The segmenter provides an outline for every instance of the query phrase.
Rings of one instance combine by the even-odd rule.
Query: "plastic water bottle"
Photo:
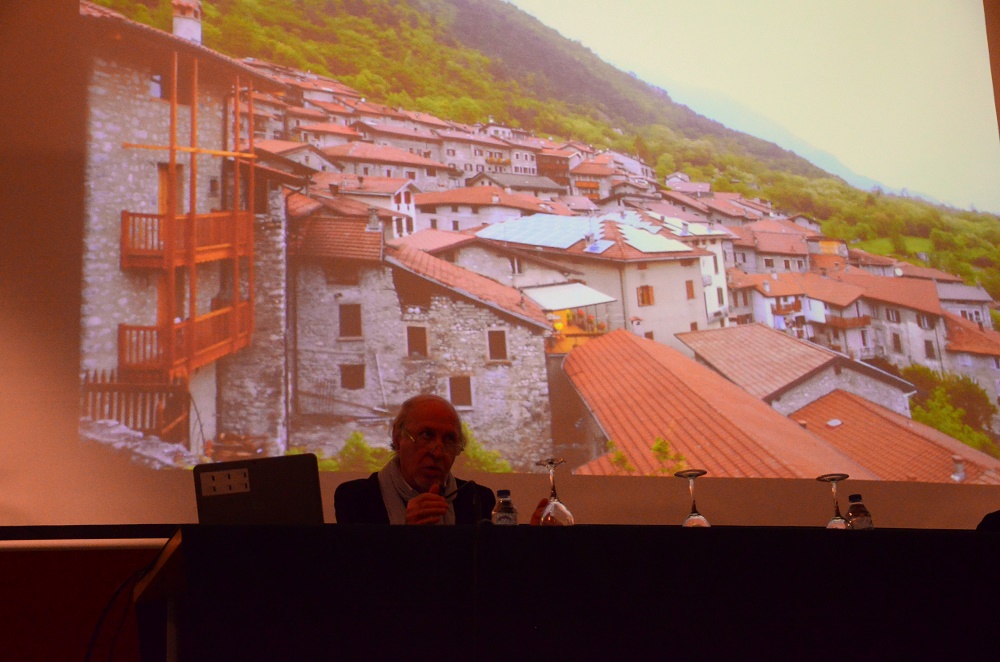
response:
[[[862,501],[862,496],[859,494],[851,494],[849,497],[850,505],[846,513],[846,517],[848,529],[855,530],[869,530],[874,528],[872,518],[870,513]]]
[[[492,513],[492,522],[496,525],[517,525],[517,512],[510,497],[510,491],[505,489],[497,490],[497,495],[498,499]]]

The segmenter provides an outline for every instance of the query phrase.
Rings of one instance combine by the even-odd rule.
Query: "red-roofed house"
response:
[[[319,172],[333,172],[337,170],[337,166],[331,161],[315,146],[305,142],[282,140],[259,140],[254,145],[255,151],[262,151],[288,160]]]
[[[611,189],[616,170],[608,164],[592,159],[581,163],[569,171],[570,185],[570,194],[575,195],[581,195],[596,201],[608,197],[611,193]]]
[[[912,384],[891,374],[810,342],[797,339],[761,324],[751,324],[679,334],[678,338],[694,351],[696,360],[707,365],[731,381],[786,415],[836,389],[841,389],[858,395],[908,417],[910,413],[909,398],[915,391]]]
[[[539,213],[569,216],[571,212],[559,202],[544,200],[528,194],[511,192],[495,186],[469,186],[442,191],[421,193],[416,196],[417,229],[436,229],[459,231]]]
[[[983,325],[947,311],[943,313],[947,336],[945,347],[945,365],[947,370],[968,376],[976,381],[986,392],[995,405],[1000,405],[1000,333]],[[994,417],[992,427],[994,431],[1000,431],[1000,415]]]
[[[842,471],[854,477],[875,478],[873,473],[723,377],[677,351],[619,329],[576,348],[568,354],[562,367],[569,381],[561,417],[580,423],[557,428],[556,450],[574,466],[574,473],[598,475],[670,475],[683,458],[683,466],[707,469],[710,476],[811,478],[831,471]]]
[[[312,124],[304,124],[298,127],[295,134],[302,142],[307,142],[322,150],[326,148],[344,144],[361,139],[361,135],[352,128],[331,122],[323,122]]]
[[[447,188],[458,180],[454,177],[450,177],[447,166],[434,160],[393,147],[362,142],[353,142],[336,146],[323,150],[324,155],[333,162],[341,165],[344,172],[364,176],[383,176],[388,178],[399,177],[413,180],[422,191],[434,191]]]
[[[433,160],[441,161],[441,147],[442,139],[434,132],[426,128],[415,126],[400,126],[386,123],[376,124],[360,121],[352,123],[350,127],[360,135],[362,140],[378,145],[384,145],[392,147]]]
[[[1000,484],[1000,461],[928,426],[907,418],[851,393],[837,390],[790,414],[791,420],[800,421],[811,432],[872,471],[882,480],[935,482],[942,483]]]
[[[412,234],[415,230],[415,198],[419,190],[412,180],[399,178],[367,177],[341,173],[322,173],[315,176],[312,181],[314,187],[320,191],[336,196],[343,196],[364,204],[393,212],[389,238],[397,238]]]
[[[384,246],[381,233],[362,220],[313,218],[302,226],[290,248],[295,277],[292,310],[295,332],[291,361],[296,392],[294,412],[298,446],[335,454],[353,430],[359,430],[370,440],[389,440],[389,424],[401,402],[418,392],[438,393],[453,402],[480,442],[523,470],[551,451],[551,418],[547,383],[545,343],[552,326],[539,306],[517,290],[409,246]]]

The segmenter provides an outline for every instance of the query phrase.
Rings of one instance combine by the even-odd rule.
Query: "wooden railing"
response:
[[[796,300],[787,304],[775,304],[771,305],[772,314],[777,315],[786,315],[802,311],[802,304],[800,300]]]
[[[195,262],[203,262],[250,254],[253,241],[253,215],[248,211],[224,211],[196,215],[194,233]],[[161,214],[138,213],[123,211],[121,225],[121,268],[163,268],[167,267],[166,244],[166,216]],[[178,215],[174,223],[174,264],[183,263],[187,250],[189,215]]]
[[[859,328],[869,326],[871,321],[870,316],[866,315],[851,318],[838,316],[827,315],[824,323],[828,325],[841,330]]]
[[[119,325],[118,336],[118,359],[120,368],[130,370],[159,371],[171,375],[182,374],[208,364],[247,346],[252,333],[252,309],[249,302],[244,301],[195,318],[160,326]],[[172,334],[172,352],[168,352],[167,341],[168,334]]]
[[[116,371],[86,372],[81,381],[81,416],[97,420],[114,420],[129,428],[145,434],[155,435],[164,440],[187,444],[189,435],[189,414],[190,396],[187,386],[180,382],[165,383],[121,381]]]

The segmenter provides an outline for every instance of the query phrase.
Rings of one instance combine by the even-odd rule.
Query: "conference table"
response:
[[[420,527],[328,526],[181,526],[135,592],[143,660],[410,660],[769,659],[819,660],[996,659],[1000,585],[1000,534],[961,530],[884,529],[853,531],[784,527],[711,527],[578,525],[571,527],[490,526]]]

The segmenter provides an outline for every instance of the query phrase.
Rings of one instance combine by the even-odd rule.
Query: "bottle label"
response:
[[[497,525],[517,525],[517,517],[516,513],[504,512],[498,512],[493,515],[493,523]]]

